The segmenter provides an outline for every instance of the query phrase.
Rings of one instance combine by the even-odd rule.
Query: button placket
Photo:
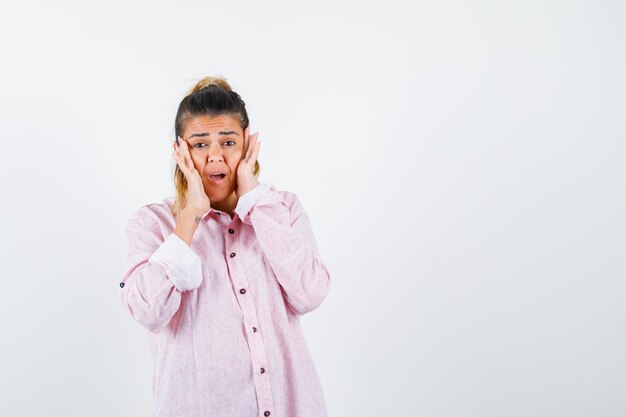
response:
[[[231,280],[234,287],[238,289],[237,299],[242,310],[244,325],[252,329],[255,335],[247,338],[251,355],[252,366],[259,371],[253,372],[253,376],[260,410],[266,410],[265,413],[269,413],[273,408],[272,396],[269,378],[267,376],[267,359],[262,339],[262,335],[257,332],[257,328],[250,325],[258,323],[256,309],[252,295],[248,290],[250,288],[246,273],[242,268],[243,266],[236,257],[237,249],[237,238],[234,232],[235,228],[230,228],[227,237],[232,237],[232,239],[226,239],[226,253],[230,253],[228,262],[231,273]]]

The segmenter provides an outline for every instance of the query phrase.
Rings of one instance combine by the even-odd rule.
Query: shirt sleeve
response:
[[[292,193],[293,201],[291,208],[285,198],[273,184],[262,183],[242,196],[238,201],[235,211],[243,222],[252,225],[262,250],[271,266],[282,289],[287,303],[294,313],[302,315],[319,307],[329,292],[331,277],[329,271],[321,259],[308,216],[296,195]]]
[[[181,293],[199,287],[202,281],[202,267],[200,258],[183,239],[173,232],[164,239],[157,221],[139,212],[126,223],[126,233],[129,244],[124,275],[120,284],[120,299],[135,320],[153,332],[157,332],[166,325],[179,308],[181,300]]]

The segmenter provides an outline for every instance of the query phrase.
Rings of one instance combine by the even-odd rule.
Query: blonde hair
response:
[[[213,116],[224,115],[233,115],[238,117],[243,131],[250,125],[244,102],[238,93],[234,92],[224,77],[216,77],[208,76],[199,80],[188,92],[179,105],[175,121],[175,136],[182,136],[187,122],[192,118],[203,115]],[[175,190],[175,201],[172,208],[174,215],[180,212],[186,205],[186,195],[188,187],[185,175],[175,162],[173,175]],[[257,159],[252,173],[258,178],[260,171],[260,165]]]

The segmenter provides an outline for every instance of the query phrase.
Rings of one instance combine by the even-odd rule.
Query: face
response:
[[[245,148],[245,141],[248,129],[242,130],[238,117],[228,115],[210,116],[203,115],[191,118],[187,123],[182,138],[187,141],[194,166],[202,178],[204,189],[212,202],[224,201],[233,198],[237,183],[237,169]],[[218,170],[226,174],[222,180],[211,179],[210,174]]]

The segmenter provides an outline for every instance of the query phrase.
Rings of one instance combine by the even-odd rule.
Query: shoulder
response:
[[[293,192],[285,190],[281,190],[277,191],[279,192],[283,199],[289,206],[293,205],[296,201],[297,203],[298,199],[297,195]]]
[[[169,196],[158,202],[154,202],[142,205],[133,212],[129,220],[129,221],[138,221],[146,223],[166,224],[175,221],[172,212],[172,207],[174,200],[174,196]]]
[[[280,195],[282,200],[293,216],[298,216],[304,211],[299,197],[295,192],[287,190],[280,190],[276,188],[277,187],[273,185],[270,187]]]
[[[285,204],[290,208],[299,203],[299,200],[297,196],[294,192],[288,190],[280,189],[273,183],[262,183],[261,186],[264,192],[276,193]]]

